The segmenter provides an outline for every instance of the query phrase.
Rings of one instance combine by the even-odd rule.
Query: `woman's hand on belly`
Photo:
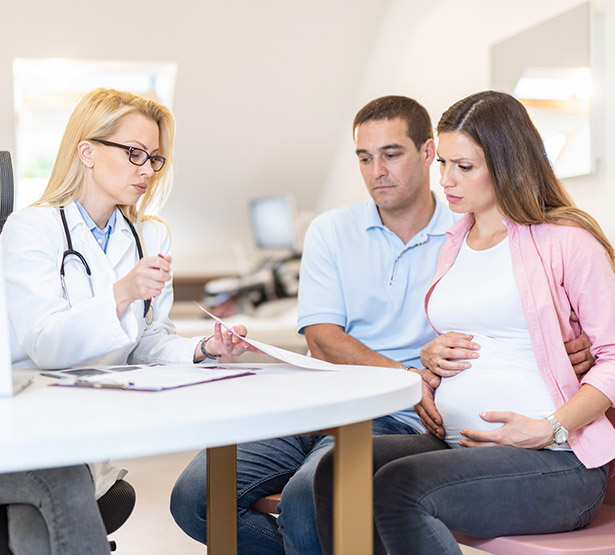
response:
[[[492,411],[478,414],[484,421],[494,423],[500,422],[504,424],[495,430],[481,431],[462,429],[461,434],[467,438],[460,441],[460,445],[466,447],[480,447],[498,445],[511,446],[530,449],[541,449],[553,444],[553,430],[547,419],[533,419],[514,412],[506,411],[500,412]]]
[[[428,343],[424,345],[421,351],[421,361],[423,365],[437,375],[444,377],[448,377],[453,376],[471,367],[471,363],[467,359],[474,359],[479,357],[478,351],[481,345],[472,341],[473,337],[472,335],[449,331],[440,335]]]

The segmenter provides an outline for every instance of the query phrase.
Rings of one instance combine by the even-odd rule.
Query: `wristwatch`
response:
[[[204,356],[207,359],[217,361],[223,356],[221,355],[214,355],[210,353],[206,350],[206,342],[214,336],[212,335],[209,336],[205,337],[201,342],[200,346],[201,352]]]
[[[553,442],[558,445],[561,445],[567,442],[569,434],[568,430],[564,427],[561,424],[553,414],[546,417],[553,430]]]

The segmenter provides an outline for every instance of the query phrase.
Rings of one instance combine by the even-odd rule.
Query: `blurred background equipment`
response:
[[[294,199],[289,195],[268,196],[249,200],[249,212],[253,239],[259,253],[259,260],[248,272],[209,281],[205,285],[205,304],[217,315],[223,317],[238,313],[251,314],[258,305],[281,299],[297,297],[300,259],[301,255],[297,247],[296,214]]]
[[[288,194],[249,199],[247,206],[250,218],[252,239],[231,245],[237,262],[237,268],[246,268],[233,274],[214,276],[199,284],[198,280],[188,283],[183,279],[181,300],[177,296],[170,315],[179,334],[184,336],[207,335],[213,333],[214,321],[197,308],[192,300],[196,300],[230,326],[243,324],[248,327],[250,338],[303,354],[307,352],[305,338],[296,332],[297,312],[297,299],[302,239],[303,233],[296,214],[294,198]],[[275,362],[266,355],[246,352],[238,362]],[[173,286],[179,294],[177,277]]]

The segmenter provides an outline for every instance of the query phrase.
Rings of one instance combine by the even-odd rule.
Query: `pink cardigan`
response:
[[[581,384],[590,384],[610,398],[612,405],[615,398],[615,275],[603,248],[591,233],[581,228],[551,224],[521,225],[505,220],[508,230],[513,269],[519,290],[537,364],[557,408],[569,400],[579,389]],[[604,415],[569,436],[569,445],[584,465],[589,468],[601,466],[615,458],[615,429]],[[447,231],[447,241],[440,250],[435,277],[426,295],[425,310],[436,284],[454,263],[463,241],[474,220],[473,215],[466,215]],[[571,309],[575,311],[592,344],[591,351],[597,363],[584,376],[580,382],[573,370],[563,343],[578,336],[578,327],[569,321]]]

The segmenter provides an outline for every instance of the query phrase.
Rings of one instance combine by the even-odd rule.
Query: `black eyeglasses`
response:
[[[162,156],[149,154],[144,150],[136,147],[124,145],[100,139],[90,139],[107,146],[121,148],[129,152],[129,160],[133,165],[142,166],[149,160],[153,171],[157,172],[161,170],[167,160]]]

